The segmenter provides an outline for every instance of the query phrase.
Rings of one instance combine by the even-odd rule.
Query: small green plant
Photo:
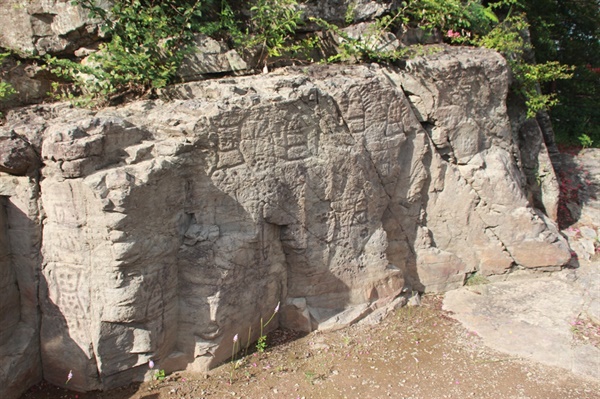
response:
[[[45,64],[41,67],[56,75],[61,81],[52,82],[52,91],[48,94],[53,98],[57,100],[69,100],[78,106],[86,106],[94,104],[100,94],[104,94],[108,95],[116,90],[110,79],[101,69],[97,69],[66,59],[61,59],[47,54],[44,60]]]
[[[0,101],[3,100],[16,93],[15,89],[8,83],[4,81],[0,81]]]
[[[4,69],[2,68],[0,70],[0,102],[8,98],[14,94],[16,94],[16,91],[12,85],[3,79],[4,75]],[[0,67],[2,67],[6,59],[10,54],[10,52],[6,52],[4,53],[0,53]],[[0,111],[0,117],[4,116]]]
[[[591,137],[584,133],[577,137],[579,142],[583,148],[587,148],[592,147],[594,142],[591,138]]]
[[[351,337],[348,335],[344,335],[343,337],[344,345],[346,346],[350,346],[350,345],[352,341]]]
[[[489,283],[489,280],[484,276],[476,272],[469,275],[466,280],[465,283],[466,286],[473,286],[487,284]]]
[[[266,335],[263,334],[264,330],[273,319],[276,314],[278,313],[280,305],[279,301],[271,316],[267,322],[263,324],[263,319],[261,316],[260,323],[260,335],[256,345],[256,348],[258,352],[263,353],[266,349],[267,345],[266,340],[267,339]]]
[[[313,371],[308,370],[304,372],[304,375],[308,383],[312,385],[314,384],[315,375],[316,375],[314,371]]]
[[[166,374],[164,369],[159,369],[155,371],[154,372],[152,378],[158,381],[162,381],[166,378]],[[155,365],[154,361],[151,358],[148,363],[148,367],[152,370],[154,369]]]
[[[156,371],[154,376],[155,380],[159,381],[163,381],[166,377],[165,370],[163,369],[161,369]]]
[[[261,335],[258,340],[256,344],[256,348],[258,352],[262,352],[261,353],[265,351],[267,346],[266,340],[266,336],[265,335]]]

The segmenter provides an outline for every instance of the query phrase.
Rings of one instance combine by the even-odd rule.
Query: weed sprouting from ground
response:
[[[475,286],[480,285],[487,284],[490,282],[487,277],[484,276],[478,273],[472,273],[472,274],[468,276],[465,282],[466,287],[467,286]]]

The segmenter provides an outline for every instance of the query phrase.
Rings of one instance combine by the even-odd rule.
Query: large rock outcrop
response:
[[[0,193],[8,204],[23,210],[19,216],[44,230],[39,235],[32,226],[28,234],[43,241],[27,243],[28,265],[16,267],[19,241],[0,241],[13,257],[0,257],[3,285],[14,284],[16,270],[29,270],[30,278],[16,278],[23,303],[23,285],[39,284],[40,324],[30,324],[39,335],[44,379],[62,385],[69,370],[74,370],[70,386],[79,390],[106,389],[147,377],[149,359],[168,371],[181,368],[208,369],[230,356],[234,334],[246,343],[249,326],[257,339],[260,317],[268,317],[280,301],[278,324],[307,331],[338,326],[369,314],[407,291],[444,291],[461,285],[469,274],[503,275],[514,269],[556,270],[571,259],[569,248],[552,221],[530,204],[518,146],[505,108],[509,77],[505,61],[497,53],[482,49],[447,48],[430,56],[409,61],[405,69],[370,66],[322,66],[282,70],[265,75],[189,83],[167,89],[161,99],[95,111],[72,109],[65,105],[41,106],[11,112],[2,136],[24,138],[39,153],[44,165],[36,174],[18,177],[0,173]],[[7,330],[0,330],[5,348]]]

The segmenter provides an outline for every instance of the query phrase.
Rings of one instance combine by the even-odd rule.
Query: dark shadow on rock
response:
[[[518,133],[521,162],[526,181],[527,196],[532,207],[539,209],[545,214],[549,215],[543,202],[543,196],[542,179],[539,174],[540,169],[539,154],[544,151],[545,140],[539,125],[535,119],[528,119],[521,124]]]
[[[586,185],[582,178],[583,173],[577,160],[577,153],[564,152],[560,154],[560,167],[558,170],[558,176],[560,188],[560,192],[558,212],[558,220],[560,229],[564,229],[574,224],[580,219],[582,207],[586,202],[588,197],[584,195],[584,191],[591,191],[590,195],[598,195],[598,188],[593,185]]]
[[[581,265],[577,254],[573,252],[572,253],[572,257],[565,267],[567,269],[579,269]]]
[[[10,197],[0,196],[0,276],[0,320],[2,324],[0,331],[0,357],[4,365],[0,369],[0,396],[7,399],[15,398],[32,385],[40,381],[42,377],[42,369],[40,360],[39,333],[39,317],[37,305],[37,275],[39,270],[31,270],[39,266],[39,242],[36,238],[39,228],[16,206],[11,202]]]
[[[41,355],[44,380],[58,387],[79,392],[86,392],[126,385],[139,386],[148,370],[147,364],[136,365],[134,356],[119,362],[119,368],[123,371],[115,371],[111,374],[101,373],[98,362],[92,341],[93,337],[89,336],[90,329],[74,328],[91,321],[71,317],[68,321],[63,312],[67,306],[78,306],[73,303],[74,299],[70,294],[69,287],[61,286],[62,291],[58,296],[61,302],[59,307],[50,296],[56,296],[56,291],[52,295],[49,290],[57,290],[55,281],[50,288],[45,275],[40,276],[40,304],[42,315],[40,333]],[[105,337],[101,337],[100,342],[117,338],[121,340],[128,338],[123,336],[115,338],[107,333]],[[64,269],[54,273],[65,273]],[[73,374],[69,381],[69,373]],[[81,348],[90,348],[87,351]]]

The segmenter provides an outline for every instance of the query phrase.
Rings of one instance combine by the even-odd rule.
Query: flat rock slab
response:
[[[564,368],[576,374],[600,380],[600,349],[588,344],[584,344],[574,341],[570,323],[585,312],[590,303],[581,286],[556,276],[551,278],[528,279],[495,283],[463,288],[446,293],[443,306],[446,311],[454,312],[452,316],[459,321],[468,329],[478,334],[486,345],[496,350],[549,365]]]

